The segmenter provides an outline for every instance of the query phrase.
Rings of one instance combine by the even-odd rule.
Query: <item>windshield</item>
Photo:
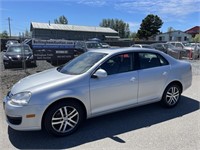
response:
[[[71,74],[76,75],[81,74],[87,71],[95,64],[100,60],[108,54],[103,53],[93,52],[87,52],[74,59],[62,67],[57,69],[59,70],[58,71],[65,74]]]
[[[184,46],[190,47],[192,45],[189,43],[183,43]]]
[[[8,41],[7,44],[18,44],[18,41]]]
[[[144,45],[141,47],[146,48],[153,48],[149,45]]]
[[[165,46],[172,49],[176,49],[177,48],[173,45],[169,43],[165,44]]]
[[[30,46],[10,46],[7,51],[8,52],[19,53],[23,53],[22,49],[23,50],[24,50],[25,53],[31,53],[32,52],[30,48],[28,47]]]
[[[94,43],[90,42],[92,43],[86,43],[88,49],[89,48],[102,48],[102,46],[98,43]]]

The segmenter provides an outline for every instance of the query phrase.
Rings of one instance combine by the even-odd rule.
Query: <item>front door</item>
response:
[[[107,112],[117,109],[130,106],[130,105],[135,104],[137,103],[138,81],[138,71],[135,71],[134,64],[134,58],[132,53],[127,53],[125,54],[121,54],[114,56],[101,65],[99,68],[103,69],[107,72],[108,76],[104,78],[91,78],[90,81],[90,93],[91,103],[92,115],[96,115]]]

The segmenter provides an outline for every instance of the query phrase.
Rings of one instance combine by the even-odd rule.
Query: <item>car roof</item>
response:
[[[22,44],[18,43],[16,44],[11,45],[8,47],[20,46],[30,46],[27,44]]]
[[[145,48],[132,47],[129,47],[125,48],[120,48],[114,49],[110,48],[104,49],[93,49],[89,51],[90,53],[90,51],[94,52],[105,53],[109,55],[118,54],[122,53],[123,52],[127,53],[130,52],[149,52],[156,53],[161,55],[166,59],[172,64],[172,63],[176,63],[177,61],[176,59],[161,51],[155,49]]]
[[[166,43],[153,43],[150,45],[161,44],[168,44]]]
[[[135,52],[133,51],[138,52],[159,52],[157,50],[148,48],[144,48],[132,47],[128,47],[126,48],[118,48],[114,49],[112,48],[102,49],[98,49],[90,50],[90,51],[103,53],[112,54],[123,52]]]
[[[94,41],[87,41],[84,43],[98,43],[100,42]]]

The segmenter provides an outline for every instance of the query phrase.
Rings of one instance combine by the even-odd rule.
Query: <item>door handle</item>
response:
[[[166,70],[164,73],[163,71],[163,75],[166,76],[167,74]]]
[[[132,82],[134,82],[136,79],[137,78],[133,77],[129,80]]]

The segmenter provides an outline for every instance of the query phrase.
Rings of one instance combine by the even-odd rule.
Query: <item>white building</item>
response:
[[[190,41],[192,40],[192,36],[191,35],[186,33],[179,30],[175,30],[177,31],[173,31],[164,33],[157,35],[156,36],[156,41],[168,42],[169,41]]]

